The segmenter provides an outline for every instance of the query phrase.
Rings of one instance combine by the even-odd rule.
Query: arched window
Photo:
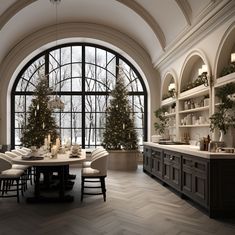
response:
[[[22,124],[27,121],[27,112],[28,108],[31,103],[32,96],[40,74],[47,75],[49,82],[49,86],[53,88],[54,95],[58,95],[65,105],[64,110],[56,110],[53,112],[59,127],[62,143],[69,139],[73,143],[78,143],[84,148],[94,148],[102,143],[102,136],[105,126],[105,111],[109,101],[109,95],[111,91],[115,86],[117,73],[120,66],[124,69],[126,76],[126,85],[128,89],[130,101],[135,115],[135,124],[138,134],[140,146],[147,137],[146,122],[147,94],[143,81],[139,73],[130,62],[114,51],[94,44],[74,43],[59,46],[50,49],[40,54],[29,62],[22,70],[18,76],[13,86],[12,93],[12,101],[11,105],[12,109],[11,121],[12,131],[12,145],[13,147],[22,145],[20,141],[22,129]]]

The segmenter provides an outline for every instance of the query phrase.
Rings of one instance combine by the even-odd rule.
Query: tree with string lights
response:
[[[127,150],[134,150],[138,149],[138,144],[137,133],[134,127],[134,115],[129,103],[128,96],[128,92],[125,85],[124,80],[124,72],[120,71],[116,81],[116,85],[111,94],[111,98],[110,103],[106,111],[107,115],[106,120],[106,127],[103,136],[103,145],[106,149],[113,150],[118,150],[122,149]]]
[[[22,141],[23,146],[29,147],[34,146],[41,147],[44,143],[44,139],[50,135],[51,143],[55,143],[58,136],[57,130],[58,130],[55,119],[52,115],[52,110],[49,106],[50,96],[53,90],[49,88],[47,78],[43,76],[39,76],[39,81],[36,87],[34,92],[34,96],[28,110],[28,116],[27,121],[23,127],[22,132],[21,143]]]

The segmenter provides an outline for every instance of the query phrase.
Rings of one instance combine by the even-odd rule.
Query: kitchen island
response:
[[[144,142],[144,152],[143,171],[156,178],[165,185],[169,186],[175,190],[183,197],[188,198],[201,207],[208,213],[210,217],[214,217],[235,216],[235,153],[214,153],[206,151],[200,151],[198,147],[187,145],[165,145],[149,142]]]

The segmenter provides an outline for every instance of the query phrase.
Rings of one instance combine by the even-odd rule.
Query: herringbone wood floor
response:
[[[132,173],[109,171],[107,181],[107,202],[103,202],[102,196],[93,196],[85,197],[83,203],[80,203],[80,168],[72,169],[72,173],[77,173],[77,178],[74,188],[70,193],[76,197],[74,203],[54,204],[27,204],[25,198],[21,199],[21,203],[17,204],[15,198],[4,198],[0,199],[0,235],[57,235],[88,235],[101,234],[130,235],[134,234],[147,235],[200,235],[207,235],[211,234],[220,235],[235,235],[235,219],[225,220],[218,220],[210,219],[207,215],[160,184],[142,171],[141,165],[138,170]],[[33,188],[30,188],[26,196],[32,193]]]

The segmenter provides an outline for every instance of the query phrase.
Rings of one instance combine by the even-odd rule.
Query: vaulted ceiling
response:
[[[186,40],[196,31],[198,27],[204,23],[214,15],[231,0],[62,0],[58,6],[58,23],[71,22],[85,22],[98,24],[113,28],[127,35],[136,41],[149,55],[154,65],[156,65],[164,54],[168,53],[176,48],[178,44]],[[42,28],[55,24],[55,6],[48,0],[0,0],[0,62],[11,48],[28,35]]]

